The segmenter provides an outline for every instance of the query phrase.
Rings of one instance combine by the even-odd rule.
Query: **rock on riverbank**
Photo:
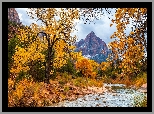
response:
[[[144,84],[136,91],[147,93],[147,83],[145,84]]]

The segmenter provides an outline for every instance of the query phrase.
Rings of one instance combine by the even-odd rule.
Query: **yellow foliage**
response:
[[[12,84],[13,86],[14,80],[10,79],[8,79],[8,103],[9,107],[20,106],[21,108],[21,104],[20,104],[21,102],[23,106],[30,106],[30,104],[35,102],[34,107],[39,106],[43,106],[43,102],[45,98],[47,100],[49,97],[49,92],[46,88],[46,87],[45,83],[41,82],[38,83],[33,81],[34,80],[29,80],[24,78],[23,80],[19,81],[16,85],[16,87],[14,91]]]
[[[15,75],[22,71],[26,72],[30,69],[28,64],[32,62],[33,61],[37,61],[39,60],[43,62],[45,61],[45,55],[41,53],[43,52],[41,51],[49,50],[50,47],[52,51],[52,57],[50,57],[51,61],[50,63],[54,63],[50,65],[55,67],[53,68],[59,68],[66,64],[66,61],[69,56],[71,56],[71,55],[67,53],[70,52],[74,50],[75,46],[69,44],[75,42],[76,38],[76,36],[71,36],[71,33],[73,29],[74,24],[73,23],[74,19],[78,19],[79,18],[79,14],[77,9],[75,8],[73,9],[71,8],[67,10],[62,8],[58,10],[56,9],[58,8],[29,8],[29,13],[28,11],[30,17],[34,18],[36,17],[41,19],[43,23],[44,24],[40,26],[35,24],[31,24],[30,27],[26,27],[26,29],[21,29],[19,30],[20,34],[18,35],[18,39],[25,45],[26,43],[27,47],[22,47],[16,46],[16,51],[12,58],[13,58],[14,62],[12,67],[11,72]],[[44,31],[50,39],[48,40],[44,36],[43,40],[38,37],[34,40],[33,39],[34,36],[35,38],[40,31]],[[77,60],[80,55],[82,54],[78,53],[74,53],[73,55]],[[58,21],[55,17],[56,15],[60,17]],[[41,13],[42,11],[44,12],[45,10],[45,13]],[[53,72],[49,73],[52,74]],[[50,46],[47,45],[50,44]]]
[[[42,50],[41,48],[38,53],[38,50],[36,50],[35,43],[35,42],[31,44],[27,47],[29,48],[25,48],[25,49],[18,46],[16,46],[16,51],[12,58],[13,58],[14,62],[11,70],[9,71],[12,73],[17,74],[22,71],[27,72],[29,70],[29,66],[26,65],[32,61],[39,60],[44,61],[45,57],[45,55],[44,55],[41,53],[40,53]]]
[[[82,72],[82,73],[85,77],[89,77],[90,75],[91,78],[95,78],[96,76],[96,69],[98,68],[98,64],[92,60],[89,60],[85,58],[84,58],[77,60],[77,62],[75,64],[76,69]]]
[[[102,62],[100,66],[101,70],[104,71],[110,66],[110,63],[108,62]]]
[[[122,61],[119,68],[122,68],[122,71],[126,74],[130,75],[132,72],[139,71],[140,69],[138,64],[142,64],[140,61],[144,59],[144,49],[147,49],[145,36],[146,34],[142,31],[146,30],[146,19],[141,19],[146,15],[147,11],[147,9],[145,8],[118,8],[116,11],[115,16],[115,20],[112,19],[112,24],[115,23],[116,25],[116,32],[113,33],[113,35],[111,35],[111,38],[117,38],[117,40],[110,43],[110,45],[109,45],[113,53],[112,52],[112,56],[114,60],[118,59],[119,54],[120,55],[122,59]],[[136,24],[140,24],[137,22],[141,22],[140,25],[145,25],[145,27],[141,26],[136,26],[134,30],[131,30],[129,36],[126,36],[125,31],[128,28],[126,28],[130,22],[130,18],[132,18],[134,23]],[[105,68],[102,68],[102,70],[105,70]],[[143,36],[144,34],[144,38]]]

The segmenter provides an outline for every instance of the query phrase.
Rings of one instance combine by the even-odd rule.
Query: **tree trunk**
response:
[[[54,60],[54,56],[55,52],[53,48],[54,45],[56,41],[57,41],[60,39],[56,39],[55,41],[51,41],[51,39],[47,36],[49,35],[46,35],[48,43],[48,52],[46,64],[45,75],[45,83],[51,83],[49,82],[50,76],[51,76],[54,74],[50,75],[51,69],[53,72],[54,68],[53,66]],[[54,38],[56,37],[55,35]]]
[[[50,67],[49,64],[50,64],[48,59],[46,62],[45,77],[45,83],[49,83],[50,71],[49,70],[50,68],[48,67]]]
[[[51,83],[49,82],[51,74],[50,76],[51,69],[53,72],[53,66],[54,56],[54,52],[52,46],[48,46],[48,54],[46,63],[46,67],[45,72],[46,70],[45,75],[45,83],[49,83],[47,84]]]

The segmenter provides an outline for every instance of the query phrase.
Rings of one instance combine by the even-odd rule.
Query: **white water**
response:
[[[137,100],[140,101],[147,95],[146,93],[142,93],[132,89],[120,88],[118,89],[117,89],[113,92],[114,91],[110,92],[105,92],[101,94],[93,94],[85,95],[85,96],[74,101],[67,101],[61,102],[54,106],[55,107],[133,107],[134,105],[134,98],[137,97]],[[121,84],[104,84],[105,87],[117,86],[120,87],[125,87],[125,85]]]

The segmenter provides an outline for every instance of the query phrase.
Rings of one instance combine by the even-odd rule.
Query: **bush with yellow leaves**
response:
[[[96,75],[97,77],[97,72],[96,72],[98,68],[98,65],[95,61],[86,59],[87,58],[82,58],[78,60],[77,61],[75,65],[76,65],[76,70],[82,73],[82,75],[88,78],[89,77],[95,79]]]
[[[49,101],[49,91],[47,91],[46,87],[47,85],[45,83],[41,82],[42,83],[37,83],[32,80],[30,80],[26,79],[26,78],[20,81],[16,84],[16,88],[14,89],[13,90],[14,85],[14,81],[13,80],[9,78],[8,81],[8,106],[11,107],[35,107],[44,106],[48,105],[52,103],[50,99]]]

